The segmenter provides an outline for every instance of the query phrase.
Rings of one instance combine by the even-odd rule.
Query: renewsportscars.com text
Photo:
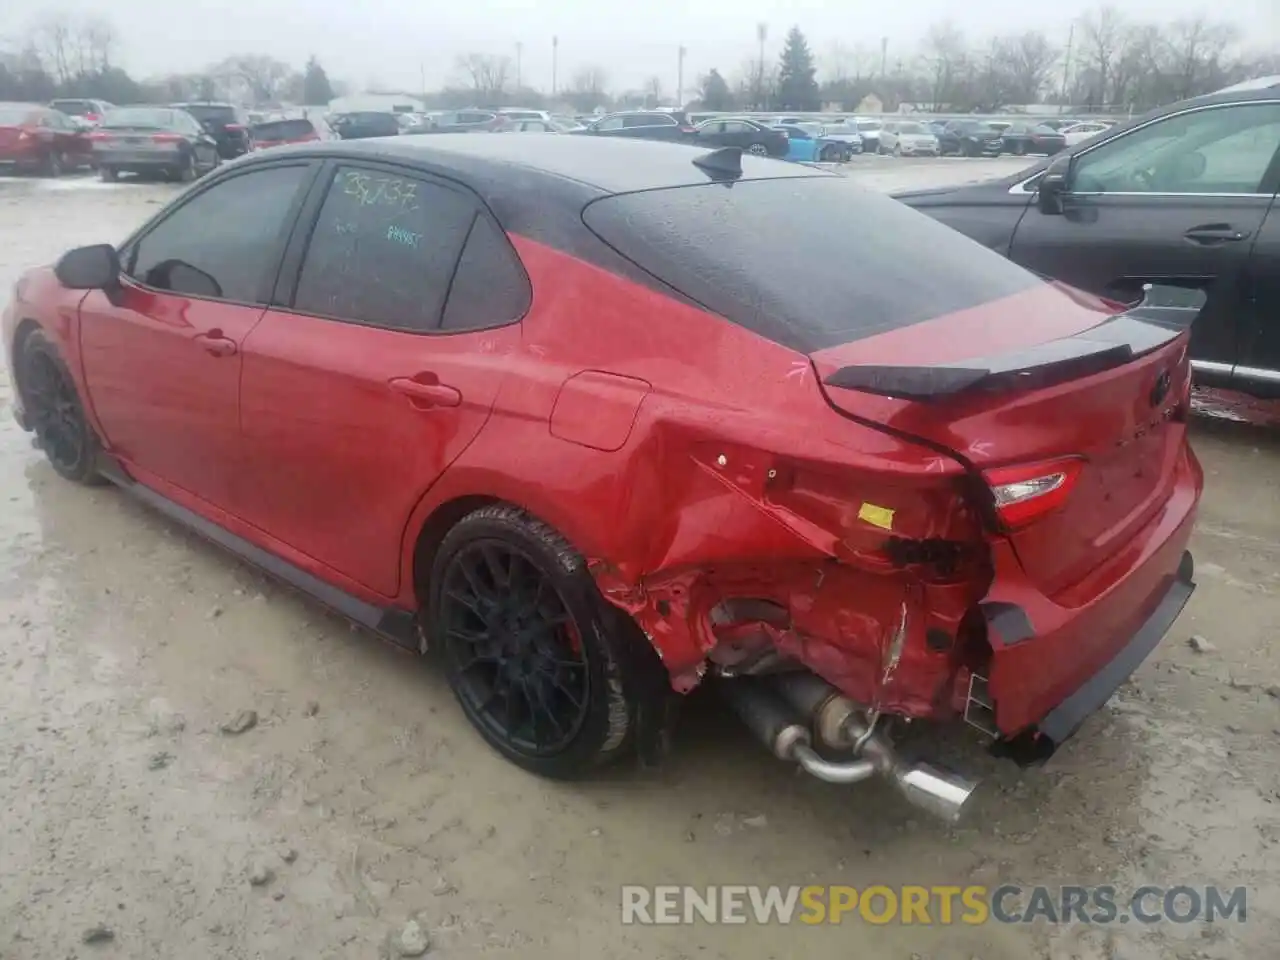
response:
[[[775,886],[735,885],[700,887],[674,885],[644,886],[632,885],[621,888],[621,918],[623,924],[836,924],[858,922],[874,924],[977,925],[993,922],[1008,924],[1070,924],[1245,922],[1247,914],[1247,888],[1146,885],[1123,891],[1114,886],[949,886],[869,886],[861,889],[844,885]]]

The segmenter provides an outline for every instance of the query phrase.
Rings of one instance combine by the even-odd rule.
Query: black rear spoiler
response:
[[[1171,342],[1184,333],[1198,314],[1198,309],[1144,304],[1079,333],[1002,355],[926,366],[851,365],[836,370],[823,381],[827,386],[857,390],[902,399],[930,401],[971,391],[994,392],[1033,389],[1089,375],[1120,365]]]

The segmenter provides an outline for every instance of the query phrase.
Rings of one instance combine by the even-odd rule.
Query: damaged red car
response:
[[[1104,702],[1160,640],[1194,589],[1188,544],[1203,477],[1187,441],[1189,319],[1177,310],[1109,303],[1039,278],[957,233],[840,175],[745,155],[634,139],[444,136],[285,146],[230,164],[191,188],[122,243],[79,248],[21,278],[3,321],[20,418],[60,475],[83,484],[107,480],[382,636],[440,659],[465,715],[496,750],[538,774],[571,777],[627,752],[659,753],[681,694],[713,683],[776,756],[834,783],[887,776],[912,803],[952,819],[975,786],[961,775],[899,757],[893,735],[902,720],[966,723],[1021,761],[1045,757]]]

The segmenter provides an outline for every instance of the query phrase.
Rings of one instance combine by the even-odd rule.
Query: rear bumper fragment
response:
[[[1190,551],[1183,554],[1178,568],[1159,603],[1126,644],[1100,669],[1074,692],[1052,709],[1038,724],[1039,731],[1057,745],[1069,738],[1087,718],[1106,702],[1160,642],[1180,613],[1194,591],[1194,562]]]

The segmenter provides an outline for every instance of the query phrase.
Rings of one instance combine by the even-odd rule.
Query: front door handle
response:
[[[237,353],[238,347],[236,342],[224,336],[220,330],[213,330],[206,333],[197,335],[194,339],[210,354],[216,357],[228,357]]]
[[[459,407],[463,397],[456,388],[440,383],[434,375],[420,374],[413,378],[404,377],[392,379],[389,383],[390,389],[407,397],[419,408],[442,407]]]
[[[1194,244],[1206,246],[1246,240],[1252,233],[1237,230],[1229,224],[1221,223],[1215,223],[1193,227],[1184,233],[1184,239]]]

